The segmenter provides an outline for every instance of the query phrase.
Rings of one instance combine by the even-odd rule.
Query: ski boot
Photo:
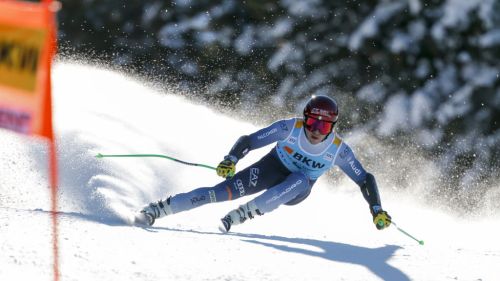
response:
[[[161,200],[156,203],[151,203],[143,208],[140,213],[136,215],[135,219],[135,223],[137,224],[151,226],[155,223],[155,219],[170,215],[173,213],[170,206],[170,197],[163,201]]]
[[[219,230],[224,233],[229,232],[232,225],[237,225],[243,223],[248,219],[253,219],[257,215],[264,215],[257,208],[256,203],[255,205],[254,199],[246,204],[240,206],[236,209],[229,212],[225,217],[221,219],[221,225],[219,226]]]

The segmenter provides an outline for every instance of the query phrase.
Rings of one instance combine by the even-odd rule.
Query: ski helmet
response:
[[[336,101],[329,97],[325,96],[312,96],[310,100],[307,103],[303,111],[304,118],[305,122],[305,127],[309,130],[319,130],[323,134],[328,135],[332,131],[334,126],[337,121],[338,117],[338,107]]]

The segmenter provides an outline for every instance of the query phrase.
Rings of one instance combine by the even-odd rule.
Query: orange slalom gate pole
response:
[[[59,234],[58,211],[58,176],[57,153],[54,133],[52,121],[52,93],[51,80],[52,58],[56,51],[56,31],[53,25],[50,29],[49,49],[54,53],[50,57],[48,63],[47,83],[45,84],[46,92],[46,97],[48,100],[45,104],[46,108],[45,112],[50,122],[46,122],[49,128],[47,128],[49,136],[49,179],[51,190],[51,208],[52,230],[52,241],[53,263],[53,277],[54,281],[60,281],[59,256]],[[55,3],[53,0],[43,0],[43,4],[46,5],[47,22],[55,23],[51,19],[54,15],[52,10],[58,9],[50,6]]]

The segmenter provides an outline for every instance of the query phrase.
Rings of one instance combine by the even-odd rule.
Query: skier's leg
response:
[[[257,215],[261,215],[272,211],[279,207],[280,205],[285,204],[304,194],[309,194],[311,186],[310,182],[307,176],[299,172],[291,174],[282,182],[270,188],[266,191],[249,202],[230,212],[222,219],[222,223],[225,228],[220,230],[229,231],[232,225],[236,225],[244,222],[248,219],[252,219]]]
[[[153,225],[154,219],[199,207],[209,203],[220,202],[232,200],[261,191],[266,188],[284,180],[288,176],[289,172],[286,168],[282,167],[279,159],[277,159],[270,153],[257,162],[237,173],[230,179],[228,179],[212,187],[206,187],[198,188],[186,193],[181,193],[167,198],[156,203],[152,203],[147,206],[141,211],[149,220],[148,224]]]
[[[300,172],[296,172],[289,175],[286,180],[281,183],[270,188],[265,192],[254,199],[256,207],[260,210],[261,213],[267,213],[272,211],[279,207],[280,205],[285,204],[291,201],[300,195],[309,192],[311,186],[308,177],[304,174]]]
[[[284,204],[284,205],[291,206],[296,205],[300,203],[306,199],[310,194],[313,186],[316,181],[317,180],[310,180],[309,183],[309,188],[295,197],[295,198],[285,203]]]
[[[142,219],[146,224],[150,225],[154,224],[155,219],[193,209],[209,203],[225,201],[232,199],[233,191],[230,187],[232,180],[230,179],[222,182],[212,187],[201,187],[185,193],[181,193],[171,196],[166,199],[151,203],[143,208],[139,217],[140,222]]]

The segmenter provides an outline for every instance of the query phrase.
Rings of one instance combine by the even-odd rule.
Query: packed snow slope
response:
[[[204,106],[196,105],[170,93],[161,93],[136,80],[116,72],[69,62],[59,62],[54,67],[54,118],[57,136],[60,171],[59,208],[61,280],[281,280],[364,280],[500,280],[500,220],[497,216],[466,218],[457,218],[415,202],[411,196],[394,193],[384,186],[380,187],[384,206],[401,228],[426,242],[423,247],[393,228],[378,232],[371,222],[369,211],[356,185],[348,180],[334,182],[325,176],[316,184],[310,197],[301,204],[291,207],[286,206],[234,228],[231,234],[222,234],[217,231],[218,220],[229,211],[249,199],[213,204],[160,220],[151,228],[132,227],[125,223],[133,211],[152,201],[197,187],[212,185],[220,181],[212,170],[182,165],[162,158],[134,158],[96,159],[96,153],[147,153],[164,154],[184,160],[215,166],[239,136],[256,130],[256,126],[223,116]],[[2,130],[0,136],[0,280],[52,280],[52,257],[49,192],[47,181],[47,152],[43,141],[30,139]],[[270,150],[270,146],[253,152],[237,165],[240,170]]]

